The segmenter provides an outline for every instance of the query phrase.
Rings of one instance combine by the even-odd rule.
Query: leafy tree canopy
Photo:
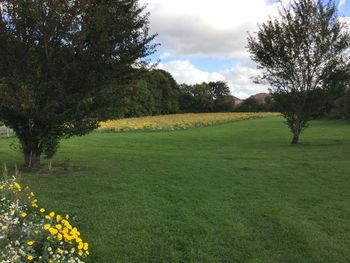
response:
[[[203,112],[224,111],[228,111],[232,110],[234,105],[232,97],[230,95],[230,90],[226,82],[220,81],[216,81],[218,82],[213,82],[190,85],[184,84],[180,85],[180,109],[185,112]]]
[[[159,69],[153,69],[153,70],[144,72],[136,79],[131,83],[124,87],[120,87],[119,103],[120,107],[116,114],[121,114],[121,116],[130,117],[134,117],[148,115],[155,115],[177,113],[179,110],[179,89],[178,85],[170,73]]]
[[[260,25],[257,33],[248,37],[248,47],[253,61],[257,62],[259,68],[263,70],[263,75],[262,79],[271,84],[273,98],[286,119],[287,123],[293,134],[292,144],[299,144],[299,135],[312,117],[314,112],[318,110],[324,99],[324,92],[326,88],[326,84],[332,75],[347,68],[349,63],[346,54],[349,47],[350,39],[346,24],[339,19],[336,5],[334,1],[310,0],[293,0],[289,6],[282,7],[277,18],[272,18]]]

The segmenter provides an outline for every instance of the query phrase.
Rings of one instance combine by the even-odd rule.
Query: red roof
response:
[[[271,95],[267,93],[259,93],[250,97],[253,98],[259,102],[265,102],[265,99]]]

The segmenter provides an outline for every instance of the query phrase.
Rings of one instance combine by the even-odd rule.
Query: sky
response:
[[[274,0],[246,0],[242,1],[228,0],[210,0],[206,1],[194,0],[140,0],[140,4],[146,4],[150,15],[150,32],[159,34],[156,40],[160,45],[157,52],[150,57],[154,61],[160,61],[156,67],[170,72],[178,83],[192,84],[213,81],[227,81],[233,95],[243,99],[260,92],[268,92],[268,85],[254,84],[252,79],[260,74],[255,63],[250,60],[246,47],[248,32],[253,33],[257,31],[257,25],[276,15],[280,4]],[[350,17],[350,0],[338,0],[339,16]],[[283,3],[289,0],[282,0]]]

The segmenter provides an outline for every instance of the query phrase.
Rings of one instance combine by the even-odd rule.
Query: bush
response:
[[[84,243],[77,228],[71,225],[68,215],[62,216],[53,212],[47,212],[46,209],[39,205],[34,193],[30,191],[28,187],[23,188],[16,179],[15,177],[8,179],[6,175],[4,180],[0,181],[0,258],[0,262],[7,263],[16,262],[84,262],[83,259],[89,256],[88,243]]]
[[[335,103],[336,113],[337,117],[349,120],[350,118],[350,90],[347,90],[344,96],[338,99]]]

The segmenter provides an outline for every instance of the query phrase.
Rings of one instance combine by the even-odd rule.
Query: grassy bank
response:
[[[290,135],[281,117],[263,118],[179,131],[153,132],[94,133],[88,136],[64,141],[54,162],[70,164],[68,172],[58,169],[50,174],[44,171],[23,175],[22,181],[30,185],[46,207],[76,215],[76,220],[83,235],[89,241],[92,255],[89,262],[299,262],[350,262],[350,124],[341,122],[317,121],[312,123],[302,136],[302,145],[290,146]],[[13,139],[0,139],[0,160],[11,166],[21,162],[21,155],[7,147]]]

